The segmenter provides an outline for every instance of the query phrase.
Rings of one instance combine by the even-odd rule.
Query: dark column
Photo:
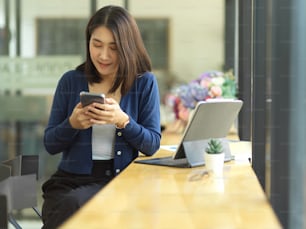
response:
[[[90,3],[90,15],[92,15],[96,12],[97,8],[97,1],[95,0],[91,0]]]
[[[129,10],[129,0],[124,0],[124,6],[126,10]]]
[[[306,178],[306,169],[305,165],[306,159],[305,151],[306,147],[306,120],[305,116],[306,112],[306,79],[305,75],[306,69],[306,23],[305,25],[306,17],[305,13],[306,5],[305,0],[299,0],[297,1],[293,1],[291,9],[293,9],[292,16],[291,30],[292,32],[291,52],[290,85],[290,121],[290,127],[289,131],[290,135],[289,156],[290,157],[289,164],[290,169],[289,173],[290,177],[289,182],[290,189],[289,190],[289,218],[288,222],[289,228],[306,228],[306,222],[305,220],[306,216],[306,188],[305,184]]]
[[[224,20],[225,28],[225,34],[224,38],[225,44],[225,58],[223,70],[227,71],[227,70],[231,69],[236,70],[235,68],[236,62],[236,57],[235,53],[236,45],[235,38],[236,24],[236,20],[235,20],[237,12],[236,11],[236,0],[226,0],[225,3],[226,4],[225,9],[225,22]],[[233,73],[237,74],[236,72]]]
[[[271,107],[271,187],[271,203],[282,224],[286,228],[288,228],[288,219],[289,213],[288,204],[289,200],[288,196],[289,186],[289,126],[289,122],[291,113],[290,108],[290,61],[291,63],[290,54],[291,33],[292,5],[292,1],[277,0],[273,0],[272,10],[272,35],[271,39],[273,40],[271,61],[272,85],[272,92],[271,96],[272,100]]]
[[[8,220],[7,199],[5,195],[0,195],[0,229],[7,229],[8,227]]]
[[[239,78],[238,93],[238,97],[244,101],[244,104],[240,113],[239,118],[239,136],[241,140],[251,140],[251,104],[252,72],[252,47],[252,32],[253,34],[252,25],[252,4],[253,0],[239,0],[239,72],[238,74]]]
[[[266,101],[269,101],[267,97],[267,81],[268,77],[267,72],[267,51],[266,47],[268,32],[266,26],[267,22],[268,4],[266,0],[258,0],[254,2],[254,40],[253,44],[254,48],[254,68],[253,79],[252,114],[252,166],[256,174],[263,189],[265,190],[266,184],[266,136],[266,127],[267,123],[266,120],[267,112],[266,105],[267,107]]]
[[[3,38],[3,44],[1,45],[2,49],[0,55],[9,55],[9,48],[10,32],[9,28],[10,22],[10,2],[9,0],[5,0],[4,5],[4,16],[5,24]]]
[[[19,56],[20,56],[21,52],[21,1],[19,0],[15,0],[16,7],[15,11],[16,17],[16,55]]]

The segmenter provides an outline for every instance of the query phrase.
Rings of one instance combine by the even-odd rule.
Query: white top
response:
[[[114,152],[113,148],[115,137],[115,125],[111,124],[107,124],[103,125],[93,125],[92,130],[92,159],[95,160],[109,160],[114,158]]]

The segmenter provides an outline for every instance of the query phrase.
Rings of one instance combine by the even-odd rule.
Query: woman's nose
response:
[[[99,57],[102,59],[106,59],[110,56],[109,55],[107,48],[101,48]]]

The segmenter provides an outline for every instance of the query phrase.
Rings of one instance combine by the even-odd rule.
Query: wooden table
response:
[[[62,225],[61,229],[76,229],[80,228],[93,229],[123,228],[136,229],[145,229],[150,228],[159,229],[182,228],[191,229],[195,228],[214,229],[246,229],[250,228],[263,229],[274,229],[281,228],[280,224],[269,203],[249,163],[248,158],[251,154],[251,146],[249,142],[232,142],[230,146],[233,154],[236,156],[236,160],[225,164],[223,177],[216,177],[212,174],[200,177],[206,167],[191,168],[186,169],[140,164],[133,163],[108,185],[95,196],[83,207],[66,222]],[[168,136],[163,139],[162,144],[171,144],[178,141],[176,136]],[[170,154],[164,150],[159,150],[155,156],[161,156]]]

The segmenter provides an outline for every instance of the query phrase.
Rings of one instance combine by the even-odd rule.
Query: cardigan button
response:
[[[120,156],[122,152],[121,151],[117,151],[117,155]]]
[[[118,131],[117,134],[117,136],[121,137],[122,136],[122,132],[120,131]]]
[[[117,175],[120,171],[120,169],[116,169],[116,170]]]

